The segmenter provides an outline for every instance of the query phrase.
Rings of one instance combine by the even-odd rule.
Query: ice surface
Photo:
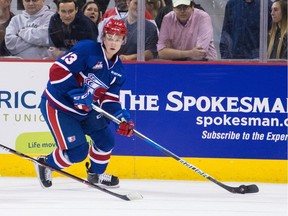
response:
[[[66,178],[54,178],[52,187],[48,189],[42,189],[36,178],[14,178],[0,177],[0,216],[59,216],[62,214],[69,216],[159,216],[267,216],[288,216],[287,203],[287,184],[278,184],[256,183],[260,189],[259,193],[251,194],[232,194],[211,182],[180,181],[156,180],[125,180],[121,179],[121,188],[109,190],[121,194],[128,194],[136,192],[143,194],[143,200],[125,201],[96,189],[87,186],[74,180]],[[237,187],[243,184],[252,184],[250,183],[229,183],[224,184]]]

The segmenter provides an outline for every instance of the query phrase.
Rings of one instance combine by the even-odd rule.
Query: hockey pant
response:
[[[94,110],[93,110],[84,118],[80,120],[60,110],[55,109],[48,103],[46,99],[42,99],[40,106],[42,114],[56,142],[57,148],[52,153],[48,155],[46,163],[54,168],[61,169],[69,167],[74,163],[80,162],[86,159],[88,153],[91,165],[90,170],[91,172],[100,174],[104,173],[109,162],[112,150],[114,146],[114,136],[107,124],[107,122],[104,117]],[[92,142],[90,149],[85,135],[90,136]]]

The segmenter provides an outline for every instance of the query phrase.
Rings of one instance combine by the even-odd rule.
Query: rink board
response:
[[[279,183],[288,183],[287,178],[287,160],[259,160],[237,159],[183,158],[187,162],[197,167],[207,174],[220,181],[241,182],[256,182]],[[202,181],[206,179],[172,158],[162,157],[125,156],[113,156],[107,170],[108,173],[112,173],[117,176],[123,179],[156,179],[179,180],[193,180]],[[22,177],[20,176],[36,177],[33,163],[29,161],[14,155],[6,155],[0,155],[0,176],[11,176]],[[78,164],[76,164],[64,170],[77,176],[84,178],[86,178],[86,173],[85,162],[89,160],[88,159]],[[61,174],[53,173],[53,177],[63,177]],[[29,155],[33,157],[38,155]]]
[[[121,101],[130,112],[138,130],[162,146],[197,166],[213,176],[229,181],[239,180],[248,181],[287,182],[287,102],[287,64],[230,63],[226,64],[220,62],[208,63],[155,63],[126,63],[127,81],[121,92]],[[53,150],[55,144],[37,107],[43,90],[47,81],[49,68],[53,62],[35,62],[31,61],[19,62],[0,62],[0,120],[1,130],[0,143],[30,155],[47,154]],[[116,136],[116,145],[113,153],[112,162],[108,168],[127,178],[202,179],[196,174],[191,176],[192,171],[188,169],[153,146],[136,137],[131,139]],[[33,175],[34,170],[27,167],[18,159],[1,151],[0,160],[0,175]],[[8,71],[16,76],[10,77],[6,75]],[[71,168],[74,174],[77,169]]]

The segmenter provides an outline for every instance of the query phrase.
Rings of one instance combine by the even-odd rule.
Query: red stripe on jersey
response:
[[[90,157],[94,159],[95,160],[102,161],[106,161],[110,159],[111,153],[112,152],[108,152],[107,154],[103,153],[105,154],[101,153],[103,154],[97,154],[97,151],[96,153],[94,149],[94,152],[92,148],[90,148],[90,152],[89,153]]]
[[[51,82],[60,80],[64,78],[69,75],[70,75],[70,72],[68,71],[56,64],[53,64],[50,69],[49,78]]]
[[[60,149],[64,150],[67,149],[66,143],[62,135],[61,128],[58,123],[57,111],[51,106],[50,106],[48,102],[46,102],[47,116],[50,124],[53,130],[54,135],[56,139],[58,145]]]
[[[103,101],[108,100],[114,102],[119,102],[119,98],[117,97],[112,96],[110,95],[104,94],[100,99],[100,103],[101,105]]]
[[[56,163],[57,164],[58,164],[64,168],[69,167],[71,164],[66,163],[62,158],[63,157],[64,157],[61,150],[59,149],[55,149],[54,154],[54,159]]]

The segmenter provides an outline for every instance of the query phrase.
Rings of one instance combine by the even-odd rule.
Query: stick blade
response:
[[[259,189],[257,185],[253,184],[251,185],[246,186],[247,188],[247,192],[245,193],[255,193],[259,192]]]
[[[248,193],[255,193],[259,192],[259,189],[257,185],[254,184],[250,185],[246,185],[248,186],[242,185],[237,188],[237,193],[245,194]]]
[[[143,199],[143,197],[140,193],[134,192],[135,193],[131,193],[126,195],[127,199],[131,201],[134,200],[139,200]]]

